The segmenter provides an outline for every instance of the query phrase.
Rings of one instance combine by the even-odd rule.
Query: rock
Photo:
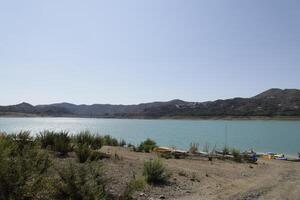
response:
[[[145,196],[146,196],[146,194],[142,192],[142,193],[139,194],[139,196],[142,196],[140,197]]]
[[[159,198],[160,199],[165,199],[165,196],[164,195],[160,195]]]

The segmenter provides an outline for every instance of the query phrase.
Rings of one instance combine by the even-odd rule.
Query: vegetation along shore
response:
[[[264,155],[257,160],[257,155],[253,152],[241,152],[237,149],[226,147],[220,150],[204,146],[202,152],[196,143],[191,143],[189,151],[180,150],[173,147],[159,147],[154,140],[148,139],[136,146],[106,135],[91,134],[88,130],[75,135],[65,131],[54,132],[45,130],[33,138],[27,130],[14,134],[0,133],[0,199],[77,199],[117,199],[121,200],[134,199],[250,199],[266,198],[271,199],[297,199],[300,195],[300,173],[299,162],[291,162],[271,159],[274,155]]]

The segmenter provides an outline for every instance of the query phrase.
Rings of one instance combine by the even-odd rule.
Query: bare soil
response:
[[[295,162],[271,160],[264,160],[260,159],[257,164],[237,163],[232,161],[215,159],[209,162],[207,158],[187,159],[163,159],[162,159],[171,175],[169,182],[165,185],[153,186],[147,185],[144,190],[135,194],[136,198],[142,200],[166,199],[183,200],[227,200],[251,200],[258,199],[263,200],[267,199],[274,200],[300,200],[300,163]],[[107,176],[110,178],[108,189],[115,194],[121,194],[124,190],[129,181],[136,177],[142,176],[143,168],[143,163],[145,159],[157,157],[158,155],[154,153],[141,153],[133,152],[128,149],[120,147],[105,147],[100,150],[112,155],[112,159],[108,159],[103,161]]]

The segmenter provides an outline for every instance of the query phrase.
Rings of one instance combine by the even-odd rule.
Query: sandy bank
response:
[[[196,160],[184,159],[163,159],[168,169],[172,174],[169,185],[161,186],[147,186],[144,191],[136,194],[137,198],[142,200],[151,199],[159,199],[159,197],[165,197],[165,199],[202,200],[223,199],[243,200],[258,199],[300,199],[300,163],[284,161],[268,160],[259,160],[257,165],[244,163],[241,164],[230,161],[217,160],[209,161],[205,158],[201,158]],[[106,160],[104,164],[108,174],[113,179],[110,183],[110,190],[116,193],[122,190],[122,185],[125,185],[132,177],[141,176],[143,168],[143,160],[158,156],[153,153],[140,153],[132,152],[125,148],[117,147],[104,147],[100,150],[119,157],[119,160]]]

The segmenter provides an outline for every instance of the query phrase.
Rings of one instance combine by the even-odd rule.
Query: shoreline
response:
[[[290,159],[294,159],[298,158],[299,149],[294,151],[284,148],[284,150],[279,147],[269,148],[267,149],[262,146],[256,146],[250,145],[250,147],[244,146],[239,146],[238,143],[230,144],[229,143],[225,146],[232,149],[237,149],[243,152],[247,151],[252,150],[258,154],[256,155],[261,155],[268,154],[268,152],[272,152],[275,154],[283,154],[286,158]],[[84,129],[72,130],[67,128],[57,129],[48,128],[34,129],[25,129],[19,128],[21,129],[16,129],[12,131],[8,130],[0,129],[0,136],[2,132],[7,134],[14,133],[22,131],[28,131],[32,137],[36,137],[40,133],[44,131],[55,131],[53,132],[65,131],[69,133],[70,135],[75,136],[81,133],[86,131],[90,132],[89,129]],[[107,133],[95,131],[91,134],[93,135],[102,136],[109,135],[116,138],[117,140],[122,141],[122,140],[129,141],[129,143],[136,146],[140,144],[143,140],[150,139],[155,139],[151,136],[149,136],[138,139],[128,140],[128,138],[125,138],[118,135],[114,135],[113,133]],[[170,148],[174,147],[174,148],[185,151],[188,151],[189,147],[193,142],[193,139],[187,142],[183,143],[183,145],[171,143],[163,143],[158,139],[157,141],[157,145]],[[208,144],[216,150],[221,151],[224,147],[224,143],[218,143],[210,142],[202,142],[200,148],[204,148]],[[1,121],[1,116],[0,119]],[[25,119],[27,118],[22,118]]]
[[[270,116],[272,117],[266,116],[173,116],[151,117],[120,117],[116,116],[116,117],[95,116],[91,116],[69,115],[60,115],[62,116],[44,115],[31,114],[23,113],[0,113],[0,118],[67,118],[98,119],[132,119],[139,120],[137,119],[144,120],[242,120],[268,120],[273,121],[271,120],[278,121],[284,120],[289,121],[300,121],[300,116]]]

